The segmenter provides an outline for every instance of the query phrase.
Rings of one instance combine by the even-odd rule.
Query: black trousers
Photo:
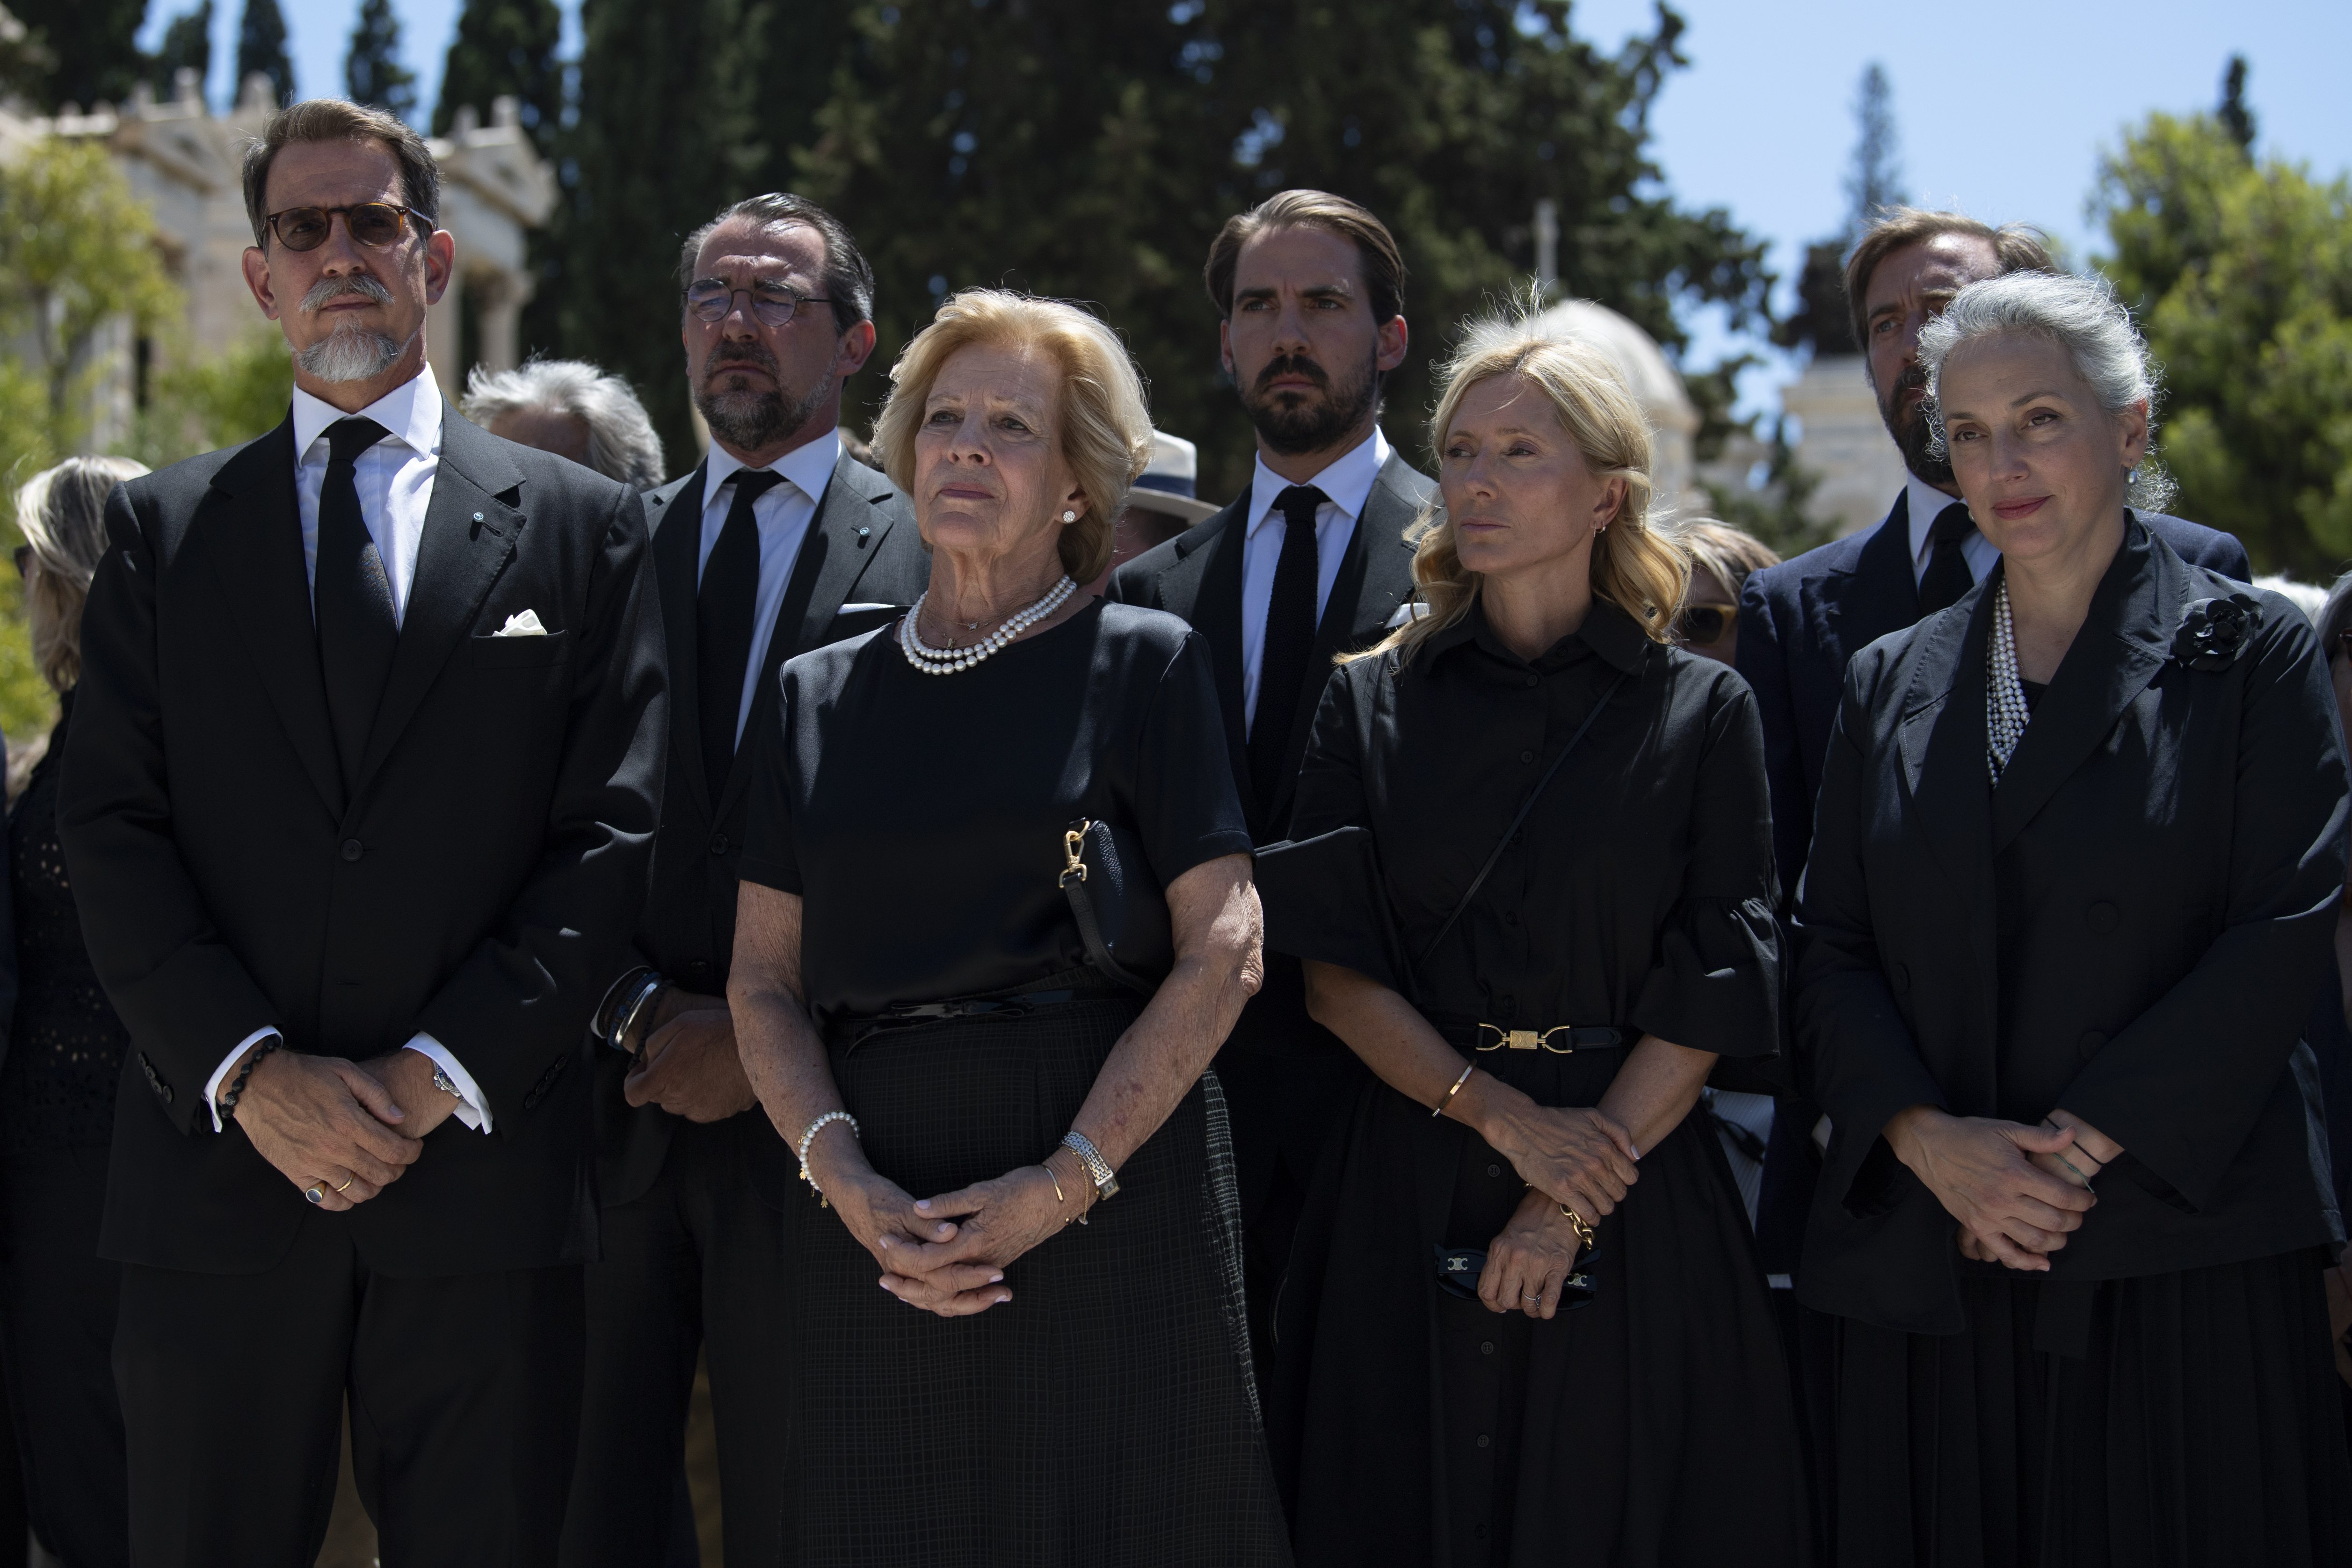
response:
[[[340,1423],[348,1392],[357,1489],[379,1535],[382,1568],[551,1565],[574,1453],[583,1347],[582,1268],[574,1266],[416,1279],[390,1278],[367,1268],[333,1215],[309,1215],[286,1259],[261,1274],[208,1275],[125,1264],[113,1361],[127,1432],[131,1559],[145,1568],[305,1568],[316,1561],[329,1520],[339,1470]]]
[[[807,1190],[763,1196],[750,1168],[748,1143],[774,1136],[757,1108],[722,1122],[676,1126],[661,1173],[640,1198],[602,1211],[603,1260],[587,1270],[588,1364],[577,1467],[560,1552],[562,1568],[669,1568],[678,1548],[677,1500],[685,1425],[698,1350],[707,1356],[719,1467],[727,1562],[757,1564],[781,1563],[783,1490],[791,1415],[790,1338],[799,1285],[788,1265],[786,1233],[806,1217],[769,1201],[778,1194],[816,1206]]]
[[[16,1448],[21,1455],[26,1515],[45,1550],[73,1568],[106,1568],[129,1562],[123,1426],[110,1363],[121,1269],[96,1256],[106,1185],[108,1150],[101,1147],[52,1149],[12,1156],[0,1173],[0,1353],[4,1352]],[[21,1524],[0,1551],[15,1550],[14,1563],[23,1563]]]

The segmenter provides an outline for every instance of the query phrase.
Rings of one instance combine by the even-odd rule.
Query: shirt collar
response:
[[[443,401],[428,368],[420,367],[419,373],[359,412],[359,416],[372,419],[419,456],[435,455],[439,450],[443,419]],[[297,386],[292,392],[292,413],[298,465],[327,428],[349,415]]]
[[[1303,482],[1319,488],[1329,501],[1353,520],[1360,518],[1371,489],[1391,452],[1376,423],[1370,437]],[[1261,452],[1255,463],[1247,534],[1253,536],[1272,510],[1275,500],[1293,483],[1270,470]]]
[[[1906,494],[1907,498],[1909,544],[1912,560],[1916,563],[1926,559],[1930,533],[1937,518],[1945,508],[1955,503],[1958,499],[1906,472]]]
[[[821,500],[843,450],[837,428],[791,450],[767,467],[784,477],[814,502]],[[714,440],[709,450],[704,500],[705,505],[747,465]]]
[[[1428,650],[1433,658],[1464,644],[1474,644],[1482,653],[1512,665],[1548,673],[1569,665],[1589,651],[1625,674],[1638,673],[1652,644],[1638,622],[1615,604],[1595,596],[1580,626],[1532,662],[1524,660],[1504,645],[1484,616],[1483,602],[1475,600],[1463,620],[1431,637]]]

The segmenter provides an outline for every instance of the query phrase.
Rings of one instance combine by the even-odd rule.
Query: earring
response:
[[[1077,514],[1074,510],[1066,510],[1062,515],[1062,521],[1066,524],[1076,522]]]

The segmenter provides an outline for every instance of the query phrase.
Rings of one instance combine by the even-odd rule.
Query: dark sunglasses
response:
[[[335,216],[342,216],[349,235],[355,243],[381,250],[402,239],[405,218],[415,217],[423,232],[430,232],[431,220],[416,210],[380,201],[339,207],[297,206],[267,216],[266,227],[288,251],[308,252],[328,240]]]
[[[805,294],[787,284],[763,281],[747,289],[732,289],[720,279],[702,279],[684,290],[685,309],[697,319],[707,323],[719,322],[732,310],[737,295],[749,296],[749,311],[764,326],[779,329],[793,321],[803,306],[813,303],[830,304],[832,300]]]
[[[1718,642],[1734,628],[1738,613],[1736,605],[1725,603],[1693,603],[1685,605],[1675,625],[1676,637],[1682,642],[1705,646]]]
[[[2335,633],[2336,649],[2331,651],[2341,653],[2348,658],[2352,658],[2352,627]]]
[[[27,543],[15,547],[12,555],[15,567],[21,579],[29,580],[29,570],[36,557],[33,547]]]

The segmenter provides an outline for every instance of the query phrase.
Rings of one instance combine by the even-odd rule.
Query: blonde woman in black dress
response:
[[[1294,838],[1367,829],[1376,866],[1336,856],[1268,900],[1269,945],[1306,959],[1310,1007],[1373,1071],[1326,1158],[1277,1312],[1276,1436],[1301,1563],[1629,1564],[1797,1563],[1808,1560],[1798,1452],[1779,1345],[1740,1206],[1716,1137],[1686,1118],[1718,1056],[1768,1056],[1778,1045],[1780,971],[1760,732],[1752,697],[1738,674],[1668,641],[1689,571],[1684,552],[1649,521],[1648,427],[1614,370],[1595,352],[1496,324],[1475,331],[1451,373],[1434,423],[1445,514],[1420,541],[1415,574],[1432,611],[1335,676],[1325,695],[1299,788]]]
[[[894,626],[787,662],[778,729],[762,739],[730,988],[746,1072],[814,1189],[797,1219],[803,1279],[779,1309],[778,1344],[794,1364],[793,1457],[777,1484],[795,1563],[1096,1565],[1279,1564],[1286,1555],[1249,1364],[1230,1142],[1210,1060],[1260,978],[1258,906],[1206,647],[1177,617],[1076,595],[1108,558],[1115,520],[1152,438],[1138,377],[1113,332],[1075,307],[984,289],[953,297],[898,361],[877,441],[934,555],[929,590]],[[1109,822],[1132,835],[1129,874],[1164,889],[1173,953],[1142,994],[1099,964],[1064,888],[1066,832],[1076,820]],[[1097,858],[1085,887],[1107,899],[1108,865]]]

